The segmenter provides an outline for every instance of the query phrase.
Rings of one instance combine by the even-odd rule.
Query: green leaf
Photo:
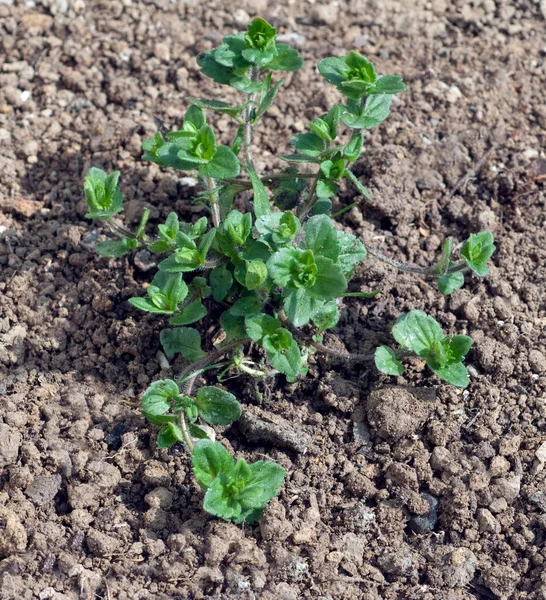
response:
[[[88,218],[108,218],[122,211],[122,194],[117,185],[120,174],[119,170],[109,174],[104,171],[95,167],[91,167],[88,171],[84,183],[84,191],[89,210],[85,217]]]
[[[341,268],[342,272],[347,281],[352,278],[357,267],[367,256],[367,251],[363,244],[353,235],[340,230],[336,230],[340,251],[337,259],[337,263]],[[374,295],[379,292],[371,292]],[[369,295],[362,297],[370,297]]]
[[[245,296],[236,301],[234,305],[231,307],[230,311],[233,316],[240,317],[244,317],[255,314],[260,312],[263,302],[259,297],[255,296]]]
[[[291,291],[284,297],[284,307],[290,322],[297,327],[301,327],[307,324],[310,320],[313,314],[315,314],[322,302],[310,296],[307,290],[303,288]]]
[[[175,399],[179,396],[179,389],[175,381],[168,379],[156,381],[149,386],[143,395],[141,400],[142,406],[142,410],[149,415],[165,415],[171,411],[171,401]]]
[[[363,143],[363,137],[361,133],[352,136],[350,141],[347,145],[343,150],[344,159],[345,158],[351,162],[355,162],[359,157],[362,151]]]
[[[420,356],[427,356],[434,344],[443,340],[444,334],[441,327],[434,318],[419,310],[413,310],[398,318],[392,330],[393,338],[403,347],[414,352]]]
[[[240,458],[229,473],[220,473],[212,482],[205,495],[203,507],[206,511],[214,515],[236,523],[246,522],[250,523],[258,519],[269,502],[277,493],[284,480],[284,469],[275,463],[259,461],[250,465]]]
[[[159,448],[165,449],[169,448],[178,442],[182,442],[184,440],[182,432],[180,428],[176,424],[171,422],[163,426],[158,433],[157,442]]]
[[[160,341],[168,358],[171,358],[175,353],[180,352],[185,358],[191,362],[195,362],[206,356],[201,347],[201,337],[198,331],[192,328],[182,327],[171,329],[163,329],[160,333]]]
[[[485,265],[496,249],[492,233],[488,231],[484,231],[476,234],[471,234],[469,238],[463,245],[460,251],[461,256],[464,260],[469,268],[479,276],[484,277],[489,273],[489,268]]]
[[[260,261],[246,261],[246,270],[244,284],[248,290],[255,290],[264,286],[268,276],[268,272],[266,264]]]
[[[299,154],[295,154],[285,155],[280,157],[281,159],[291,163],[312,163],[316,164],[320,163],[320,158],[308,156],[304,154]]]
[[[298,71],[303,65],[305,63],[297,51],[286,44],[276,44],[276,56],[266,65],[268,69],[274,70],[291,71]]]
[[[347,80],[348,67],[345,62],[344,58],[328,57],[319,61],[317,66],[319,73],[330,83],[340,88],[342,83]]]
[[[448,295],[461,288],[464,284],[464,275],[461,271],[453,273],[449,273],[438,277],[438,287],[440,292],[444,294]]]
[[[207,315],[207,310],[202,304],[201,300],[197,300],[187,305],[179,314],[172,317],[169,322],[172,325],[187,325],[200,320]]]
[[[254,213],[257,219],[271,213],[271,208],[269,199],[265,188],[261,180],[254,170],[249,166],[245,167],[249,175],[253,189],[254,197],[253,199]]]
[[[199,485],[204,489],[208,488],[216,477],[221,473],[228,473],[234,468],[234,460],[230,453],[218,442],[214,442],[204,439],[196,443],[192,455],[193,472]]]
[[[250,477],[240,496],[240,500],[244,506],[256,509],[263,509],[271,499],[276,496],[284,480],[285,470],[278,464],[271,462],[258,461],[250,464]]]
[[[220,324],[225,333],[228,340],[244,338],[246,334],[245,330],[244,317],[242,316],[233,314],[230,309],[222,313],[220,317]]]
[[[209,281],[212,291],[214,299],[218,302],[223,301],[233,284],[233,276],[224,263],[212,270],[209,277]]]
[[[346,292],[347,286],[347,282],[339,267],[331,260],[321,256],[316,257],[317,272],[315,284],[306,291],[313,297],[322,300],[328,300],[342,296]]]
[[[241,407],[234,395],[217,387],[211,386],[200,387],[197,393],[195,400],[200,416],[204,421],[212,425],[228,425],[235,421],[241,416],[242,412]]]
[[[359,192],[366,200],[371,201],[371,196],[369,192],[366,187],[362,185],[356,176],[347,168],[344,172],[344,176],[352,182],[355,186]]]
[[[342,113],[341,118],[342,122],[349,127],[356,129],[369,129],[383,122],[388,116],[390,112],[390,107],[392,99],[392,95],[386,94],[376,94],[367,98],[365,106],[362,108],[359,106],[348,103],[346,110]]]
[[[267,87],[264,89],[266,90],[264,94],[261,94],[260,99],[253,122],[255,125],[263,115],[270,107],[273,103],[276,96],[280,88],[284,82],[282,79],[275,84],[271,88],[270,84],[271,80],[271,74],[269,74],[266,79],[264,83],[267,83]]]
[[[130,253],[133,249],[137,247],[138,243],[136,239],[127,237],[125,237],[120,240],[108,240],[97,244],[95,248],[98,254],[103,257],[110,258],[118,258]]]
[[[397,376],[402,375],[404,371],[404,367],[400,362],[395,352],[387,346],[384,345],[377,348],[374,354],[374,361],[377,368],[380,372],[390,375]]]
[[[261,343],[264,337],[276,334],[282,327],[280,321],[272,316],[261,313],[253,316],[247,316],[245,319],[246,333],[255,343]]]
[[[467,368],[460,362],[456,362],[454,363],[437,368],[432,368],[436,375],[455,386],[463,388],[467,387],[469,383],[469,376]]]
[[[339,320],[340,314],[336,301],[332,300],[319,306],[318,310],[312,315],[312,320],[320,332],[321,333],[336,326]]]
[[[378,94],[388,94],[393,95],[405,91],[406,87],[401,77],[393,75],[386,75],[381,77],[376,81],[375,86],[373,93]]]
[[[234,117],[238,117],[251,103],[250,101],[236,106],[232,106],[222,101],[214,100],[190,98],[185,99],[193,105],[203,109],[208,109]]]
[[[295,135],[291,138],[290,143],[293,146],[301,153],[311,157],[319,157],[326,149],[326,145],[325,140],[313,133],[303,133]]]
[[[337,261],[340,251],[340,244],[338,238],[337,231],[332,220],[327,215],[317,215],[308,219],[304,225],[305,239],[305,247],[313,251],[315,256],[323,256],[329,258],[333,261]]]
[[[216,152],[211,160],[205,165],[199,167],[199,172],[206,177],[211,177],[217,179],[229,179],[236,178],[240,172],[240,165],[237,157],[229,147],[225,146],[218,146]]]
[[[208,434],[201,428],[193,423],[188,423],[187,425],[189,433],[190,433],[191,437],[196,439],[203,440],[208,440],[209,438]]]
[[[197,63],[201,69],[202,73],[206,76],[223,85],[230,85],[233,78],[233,70],[230,68],[219,64],[215,59],[214,54],[214,50],[202,53],[197,56]]]
[[[129,299],[129,303],[140,310],[147,312],[161,314],[172,314],[172,311],[166,309],[162,309],[153,304],[149,298],[141,297],[135,297]]]
[[[452,248],[453,244],[451,238],[447,238],[443,245],[442,250],[442,255],[440,259],[433,269],[434,274],[439,275],[446,275],[448,270],[452,263],[451,262]]]

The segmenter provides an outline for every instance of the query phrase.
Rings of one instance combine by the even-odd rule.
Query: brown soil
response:
[[[535,453],[546,439],[545,277],[546,273],[544,185],[546,130],[546,6],[530,0],[341,1],[329,4],[285,1],[268,5],[265,0],[225,1],[43,0],[34,3],[6,0],[0,3],[0,364],[0,596],[4,599],[232,599],[293,600],[546,598],[546,469]],[[314,359],[308,378],[291,386],[276,380],[258,412],[251,386],[237,380],[247,411],[288,419],[301,444],[285,447],[281,438],[251,444],[235,426],[225,436],[234,451],[250,457],[267,456],[287,467],[287,483],[258,526],[246,529],[216,521],[200,511],[200,495],[183,450],[158,451],[154,432],[139,415],[138,397],[151,381],[177,372],[161,369],[156,356],[161,319],[142,316],[126,302],[151,276],[139,259],[104,260],[92,251],[98,232],[83,217],[82,176],[90,165],[121,169],[128,224],[137,219],[143,205],[151,206],[154,222],[174,209],[188,219],[200,209],[189,202],[193,191],[176,176],[139,161],[141,140],[155,131],[154,116],[176,124],[186,108],[185,95],[224,98],[226,93],[200,77],[193,57],[257,14],[267,17],[302,50],[307,66],[288,80],[256,139],[260,169],[272,167],[289,137],[339,98],[313,71],[317,59],[356,48],[374,60],[380,71],[403,74],[408,84],[385,124],[366,137],[367,154],[357,169],[375,197],[373,207],[354,208],[344,218],[345,225],[400,259],[424,264],[435,257],[446,234],[460,241],[473,231],[489,227],[499,240],[491,275],[444,299],[428,281],[396,273],[370,258],[360,270],[353,288],[384,290],[374,301],[348,301],[342,322],[327,341],[361,353],[388,339],[390,325],[401,312],[415,307],[432,312],[447,330],[470,334],[476,343],[469,357],[473,380],[465,392],[440,383],[416,363],[396,382],[360,365]],[[229,120],[220,117],[216,125],[225,136],[234,132]],[[350,189],[340,198],[340,206],[351,201]]]

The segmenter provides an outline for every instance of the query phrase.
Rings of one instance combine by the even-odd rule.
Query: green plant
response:
[[[143,415],[159,429],[158,443],[163,449],[183,441],[192,454],[194,473],[199,484],[206,490],[204,508],[213,514],[236,522],[255,520],[282,485],[284,470],[272,462],[234,460],[220,443],[211,441],[203,424],[227,426],[242,414],[238,400],[219,386],[205,386],[192,393],[200,374],[214,367],[247,374],[258,379],[279,371],[291,382],[306,373],[308,354],[321,351],[345,357],[322,343],[324,332],[338,324],[339,302],[343,297],[373,298],[379,291],[350,291],[350,282],[358,266],[369,253],[399,269],[436,279],[441,292],[450,293],[463,285],[465,270],[484,276],[494,247],[490,232],[475,234],[461,247],[461,261],[452,262],[453,240],[446,240],[440,260],[429,268],[401,264],[337,227],[332,215],[332,200],[343,180],[367,201],[369,193],[350,168],[363,152],[364,131],[382,122],[389,114],[392,96],[406,89],[400,76],[378,75],[372,63],[354,51],[341,58],[327,58],[319,62],[318,72],[344,95],[346,99],[309,124],[309,131],[291,137],[294,152],[282,157],[290,166],[278,173],[257,174],[253,154],[253,132],[279,92],[284,80],[273,81],[274,71],[295,71],[304,64],[297,51],[276,41],[276,30],[262,19],[255,19],[244,33],[227,36],[218,47],[200,55],[197,61],[204,75],[223,85],[229,85],[246,94],[244,101],[236,106],[220,101],[189,98],[190,105],[179,129],[159,132],[144,143],[143,159],[165,167],[189,172],[200,180],[203,189],[196,197],[209,207],[211,223],[205,215],[192,224],[180,221],[177,213],[170,213],[153,239],[145,234],[150,210],[146,210],[136,231],[131,232],[112,218],[123,210],[118,171],[109,175],[97,168],[90,169],[84,183],[89,209],[88,217],[101,220],[119,238],[97,244],[101,256],[118,257],[143,247],[158,256],[158,271],[143,297],[130,298],[131,304],[142,311],[167,315],[171,326],[162,330],[159,338],[168,359],[180,353],[189,363],[177,380],[155,381],[142,396]],[[462,360],[472,344],[467,336],[445,336],[435,320],[420,311],[412,311],[397,321],[392,332],[402,350],[394,351],[384,345],[376,350],[375,361],[380,371],[394,376],[403,373],[400,356],[407,350],[421,356],[438,376],[460,387],[469,382]],[[237,131],[230,146],[218,144],[204,110],[226,114],[235,121]],[[206,353],[197,324],[204,318],[222,329],[222,341],[214,346],[205,339]],[[251,343],[264,350],[257,363],[245,354]],[[241,211],[237,198],[252,195],[252,210]],[[312,174],[299,171],[301,162],[315,167]],[[368,355],[346,355],[356,360],[374,360]]]

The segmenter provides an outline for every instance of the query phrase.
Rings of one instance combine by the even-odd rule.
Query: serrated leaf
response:
[[[366,200],[371,201],[371,195],[367,189],[349,169],[346,169],[343,175],[353,183],[359,192]]]
[[[440,292],[446,295],[448,295],[461,288],[464,284],[464,275],[461,271],[453,273],[449,273],[438,277],[438,287]]]
[[[484,231],[476,234],[471,234],[469,238],[462,246],[460,252],[461,256],[464,260],[469,268],[479,276],[484,277],[489,273],[489,269],[486,264],[496,249],[492,233],[488,231]]]
[[[286,44],[276,44],[276,56],[271,61],[266,64],[267,68],[272,70],[293,71],[299,70],[303,65],[305,63],[297,51]]]
[[[383,373],[394,376],[399,376],[403,374],[404,368],[400,362],[395,352],[387,346],[384,345],[377,348],[374,354],[374,361],[378,370]]]
[[[278,464],[271,462],[258,461],[250,464],[250,477],[247,484],[240,495],[241,502],[247,507],[258,509],[263,508],[272,498],[276,496],[284,480],[285,470]]]
[[[390,107],[392,100],[392,95],[386,94],[376,94],[367,98],[364,108],[354,108],[350,103],[345,111],[341,115],[341,119],[343,123],[349,127],[356,129],[369,129],[383,122],[388,116],[390,112]]]
[[[206,440],[210,439],[207,433],[201,428],[193,423],[189,423],[187,424],[188,430],[192,438],[202,440]]]
[[[340,244],[338,238],[337,231],[331,219],[325,215],[318,215],[310,218],[304,223],[305,241],[305,247],[313,251],[315,256],[324,256],[335,262],[338,258],[340,251]]]
[[[326,149],[326,144],[324,139],[313,133],[303,133],[295,135],[291,138],[290,143],[293,146],[301,153],[311,157],[319,157]]]
[[[234,467],[234,460],[230,453],[218,442],[213,442],[205,439],[199,441],[195,446],[192,455],[193,472],[199,485],[206,490],[216,477],[221,473],[228,474]]]
[[[171,408],[171,401],[175,399],[179,394],[179,388],[175,381],[168,379],[156,381],[149,386],[143,395],[141,401],[143,410],[149,415],[164,415],[170,412]]]
[[[363,145],[363,137],[361,133],[357,134],[358,135],[353,135],[348,143],[343,150],[344,159],[345,158],[351,162],[355,162],[361,154]]]
[[[347,281],[351,279],[357,267],[367,256],[367,251],[363,244],[353,235],[340,230],[336,230],[340,249],[337,261]],[[372,292],[374,295],[379,292]]]
[[[211,177],[217,179],[229,179],[236,178],[240,172],[240,165],[236,155],[235,155],[231,149],[226,146],[218,146],[216,152],[211,160],[206,164],[199,167],[199,172],[206,177]]]
[[[182,327],[171,329],[163,329],[160,333],[160,341],[167,357],[170,358],[177,352],[181,353],[185,358],[191,362],[195,362],[206,356],[201,347],[201,336],[198,331],[192,328]]]
[[[339,309],[335,301],[330,301],[321,305],[312,316],[312,320],[320,333],[321,333],[336,326],[340,317]]]
[[[211,386],[200,387],[196,395],[195,402],[198,409],[200,417],[206,422],[212,425],[228,425],[235,421],[241,416],[242,412],[241,407],[234,395],[217,387]]]
[[[441,327],[434,318],[419,310],[413,310],[398,318],[392,329],[393,338],[403,347],[414,352],[420,356],[426,356],[435,343],[441,342],[444,338],[444,334]]]
[[[393,75],[384,75],[386,76],[379,77],[375,83],[373,94],[388,94],[393,95],[405,91],[406,87],[401,77]]]

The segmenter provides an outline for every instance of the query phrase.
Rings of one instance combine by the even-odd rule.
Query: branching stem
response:
[[[210,193],[209,201],[210,203],[212,219],[214,227],[218,227],[221,222],[221,218],[218,193],[216,183],[214,179],[210,177],[206,177],[205,180],[207,188]]]

